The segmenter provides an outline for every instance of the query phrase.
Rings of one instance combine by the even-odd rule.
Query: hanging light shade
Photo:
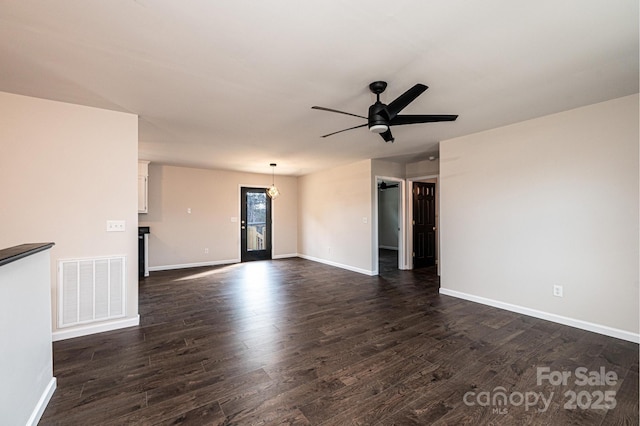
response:
[[[275,185],[275,177],[274,173],[275,171],[275,167],[278,165],[275,163],[271,163],[270,165],[272,168],[272,185],[267,190],[267,194],[271,199],[275,199],[280,195],[280,191],[278,189]]]

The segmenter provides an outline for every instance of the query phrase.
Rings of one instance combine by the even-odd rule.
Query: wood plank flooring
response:
[[[638,345],[438,294],[438,280],[433,268],[405,271],[381,266],[381,276],[371,277],[301,259],[285,259],[216,267],[157,272],[140,282],[141,326],[54,343],[54,372],[59,385],[39,424],[46,425],[152,425],[157,424],[214,425],[304,425],[555,424],[597,425],[638,424]],[[618,380],[611,386],[579,386],[573,373],[579,367],[616,373]],[[583,407],[592,406],[600,391],[614,392],[616,407],[611,409],[565,408],[568,390],[576,392]],[[572,372],[567,384],[554,386],[547,381],[537,384],[537,367],[548,367],[550,372]],[[487,396],[490,403],[501,391],[512,399],[505,404],[483,404]],[[547,410],[541,400],[533,401],[534,391],[550,400]],[[519,397],[531,399],[530,407]]]

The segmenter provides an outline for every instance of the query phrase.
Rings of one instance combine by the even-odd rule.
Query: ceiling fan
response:
[[[387,88],[387,83],[383,81],[375,81],[369,85],[369,89],[376,95],[376,102],[369,107],[368,117],[319,106],[313,106],[312,109],[320,110],[348,115],[366,119],[367,123],[327,134],[322,136],[323,138],[337,134],[346,131],[366,126],[368,126],[371,132],[380,134],[383,139],[387,142],[394,142],[394,138],[390,130],[390,126],[423,123],[447,121],[455,121],[459,115],[399,115],[399,112],[412,102],[429,87],[425,85],[418,83],[387,105],[380,101],[380,95]]]
[[[400,185],[397,183],[393,184],[389,184],[384,181],[382,181],[378,186],[379,190],[385,190],[391,188],[396,188]]]

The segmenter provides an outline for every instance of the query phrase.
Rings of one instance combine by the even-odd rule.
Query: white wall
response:
[[[638,160],[638,95],[634,95],[443,142],[440,146],[440,207],[442,292],[463,297],[483,298],[486,303],[498,302],[509,307],[521,307],[554,320],[564,321],[632,340],[637,340],[639,311],[638,272],[639,267]],[[563,285],[564,298],[553,297],[553,284]]]
[[[149,213],[138,215],[141,226],[149,226],[151,233],[149,237],[149,263],[152,270],[240,262],[240,256],[240,186],[269,187],[273,177],[269,174],[255,174],[181,167],[149,163]],[[297,178],[275,175],[275,182],[281,193],[280,197],[272,201],[273,235],[273,257],[297,256]],[[236,222],[231,221],[232,216],[236,218]]]
[[[37,424],[56,386],[53,369],[50,290],[50,250],[44,250],[0,267],[0,337],[3,343],[0,359],[0,417],[2,425],[26,425]]]
[[[126,317],[136,322],[138,314],[137,239],[137,115],[129,114],[34,98],[0,92],[0,144],[2,151],[0,158],[0,198],[2,202],[0,221],[3,225],[0,235],[0,247],[8,247],[28,242],[56,242],[51,252],[52,264],[51,268],[53,329],[57,330],[57,315],[56,296],[57,280],[56,269],[58,260],[118,255],[125,255],[127,260],[127,294]],[[111,219],[125,220],[126,232],[106,233],[106,221]],[[63,330],[85,329],[78,327]]]
[[[298,250],[301,257],[310,259],[371,275],[374,270],[372,252],[372,234],[373,196],[376,184],[372,180],[371,160],[365,160],[359,162],[303,176],[298,178]]]

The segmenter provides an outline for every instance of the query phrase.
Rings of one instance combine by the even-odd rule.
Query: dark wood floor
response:
[[[398,250],[379,249],[379,275],[386,275],[394,272],[398,270]]]
[[[284,424],[311,425],[546,424],[563,425],[638,424],[638,345],[438,294],[438,280],[432,268],[409,271],[381,268],[381,276],[371,277],[301,259],[285,259],[225,266],[153,273],[140,284],[141,326],[54,343],[54,372],[59,385],[40,423],[45,425],[150,424]],[[613,386],[578,386],[572,376],[567,385],[536,384],[537,367],[548,367],[550,371],[574,371],[579,367],[616,372],[618,379]],[[583,392],[581,405],[596,399],[595,391],[614,391],[616,406],[612,409],[565,409],[567,391]],[[551,402],[545,412],[543,402],[526,409],[517,396],[540,391]],[[478,394],[494,396],[501,390],[513,399],[508,405],[479,405]]]

